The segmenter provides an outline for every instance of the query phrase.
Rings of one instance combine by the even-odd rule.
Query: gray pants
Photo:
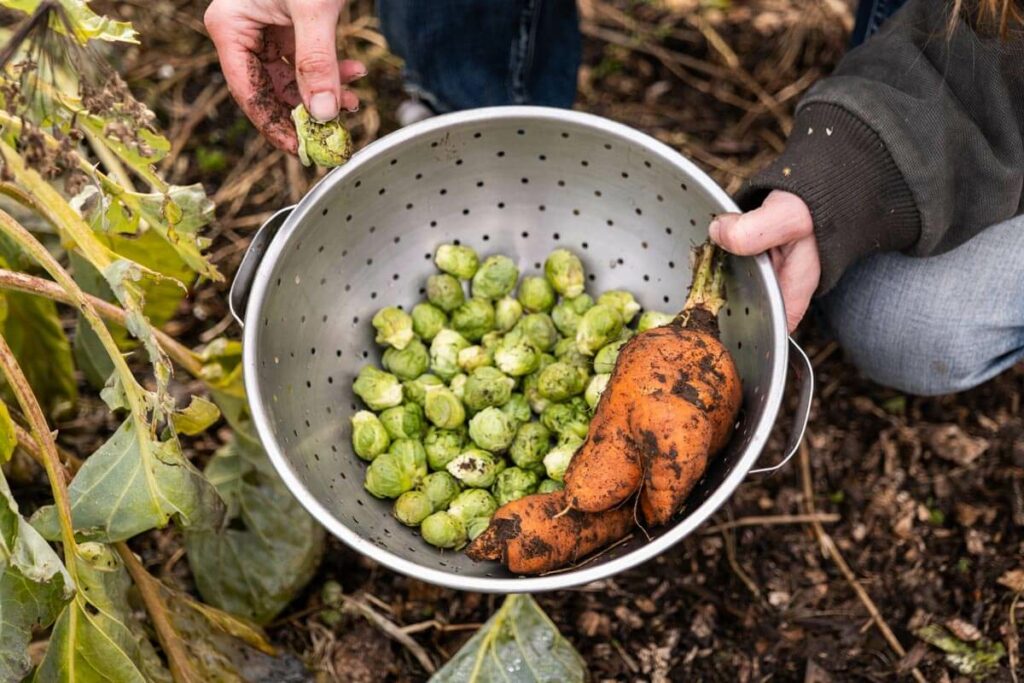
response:
[[[991,227],[951,252],[922,259],[894,253],[875,255],[853,266],[836,287],[819,302],[839,341],[855,364],[871,379],[911,394],[936,395],[969,389],[1011,367],[1024,356],[1024,215]]]

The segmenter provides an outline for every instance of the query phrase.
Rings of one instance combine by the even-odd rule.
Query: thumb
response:
[[[311,0],[313,1],[292,4],[292,18],[295,34],[295,62],[296,76],[301,98],[312,117],[320,121],[327,121],[335,118],[339,112],[341,93],[341,86],[336,47],[336,31],[341,4],[338,0]]]

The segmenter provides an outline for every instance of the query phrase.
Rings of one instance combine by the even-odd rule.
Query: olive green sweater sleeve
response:
[[[816,84],[798,106],[791,135],[781,156],[747,183],[737,198],[743,209],[755,208],[773,188],[801,195],[812,211],[822,264],[821,294],[833,287],[850,264],[873,252],[900,250],[924,257],[954,248],[987,227],[1024,211],[1024,40],[1019,33],[1005,41],[981,35],[962,20],[949,32],[944,0],[910,0],[877,34],[844,57],[833,75]]]

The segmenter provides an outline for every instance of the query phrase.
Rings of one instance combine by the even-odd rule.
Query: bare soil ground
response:
[[[944,624],[963,641],[1001,641],[1010,653],[990,680],[1009,680],[1019,646],[1013,610],[1015,593],[998,579],[1024,563],[1024,422],[1020,413],[1024,374],[1020,367],[966,394],[924,399],[901,396],[861,378],[813,317],[799,336],[816,364],[819,389],[804,452],[778,475],[745,483],[715,521],[669,553],[635,570],[577,591],[538,596],[540,602],[589,663],[595,681],[823,681],[957,680],[958,670],[913,633],[929,621]],[[584,0],[585,62],[577,107],[628,123],[657,137],[691,157],[731,191],[781,149],[799,95],[833,67],[845,49],[851,23],[849,6],[841,0],[630,1]],[[314,177],[256,136],[228,95],[200,21],[204,3],[187,0],[134,1],[117,7],[141,29],[144,47],[117,56],[132,85],[159,113],[175,144],[166,171],[177,180],[202,181],[219,204],[213,252],[220,268],[232,274],[251,235],[270,211],[300,198]],[[436,664],[445,661],[495,609],[497,597],[444,590],[393,574],[332,541],[319,576],[270,633],[331,681],[420,681],[428,676],[409,648],[355,614],[329,629],[317,614],[321,584],[335,578],[348,593],[362,594]],[[399,61],[388,53],[365,1],[352,2],[343,29],[347,56],[365,59],[371,75],[357,88],[364,103],[352,126],[360,146],[394,128],[393,109],[401,99]],[[172,324],[172,332],[196,344],[230,328],[223,285],[203,285]],[[186,579],[174,538],[164,535],[139,544],[150,564]],[[888,640],[849,581],[852,576],[892,633]],[[194,445],[200,461],[218,444],[212,438]],[[770,462],[780,456],[778,437],[763,457]],[[802,521],[808,514],[821,521],[819,528]]]

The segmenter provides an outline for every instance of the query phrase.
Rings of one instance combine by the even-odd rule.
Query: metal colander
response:
[[[516,259],[523,274],[538,273],[549,251],[564,246],[582,256],[593,292],[625,287],[646,307],[674,312],[683,306],[689,282],[689,248],[706,238],[709,218],[736,206],[712,180],[673,150],[628,127],[580,112],[530,107],[500,107],[440,116],[395,132],[356,154],[349,163],[326,176],[298,205],[280,211],[256,234],[231,291],[232,310],[244,319],[244,377],[255,423],[266,451],[289,489],[327,529],[358,551],[395,570],[426,581],[465,590],[511,592],[559,589],[606,577],[651,558],[685,537],[720,506],[753,468],[780,410],[789,355],[783,302],[766,258],[732,258],[728,265],[728,306],[720,316],[722,339],[733,354],[745,388],[743,408],[732,443],[713,462],[673,524],[642,534],[575,568],[540,577],[515,577],[495,563],[475,563],[460,552],[435,550],[391,515],[391,503],[375,499],[362,487],[366,465],[351,451],[349,416],[360,407],[350,387],[361,365],[381,362],[370,319],[384,305],[410,305],[422,299],[436,246],[450,241],[472,246],[482,255],[501,253]],[[811,372],[801,351],[801,385],[793,445],[802,434],[810,403]]]

